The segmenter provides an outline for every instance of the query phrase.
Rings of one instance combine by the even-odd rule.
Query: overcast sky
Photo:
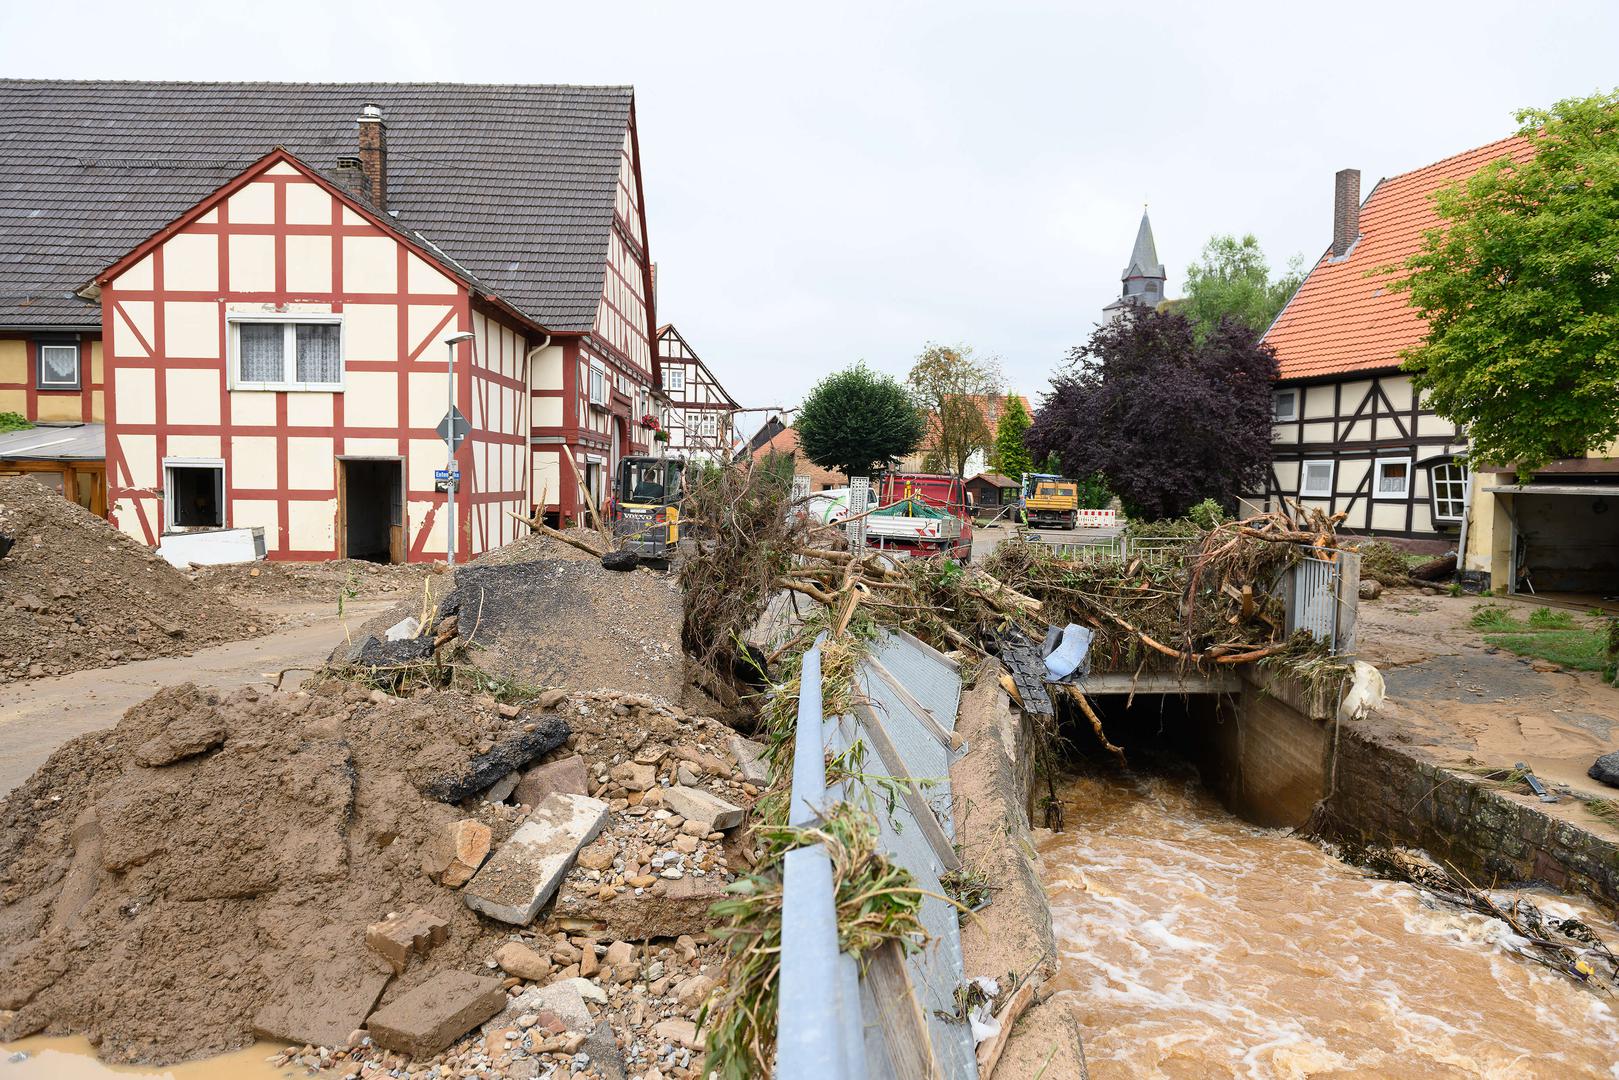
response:
[[[1313,263],[1329,239],[1333,172],[1357,166],[1371,183],[1510,133],[1514,110],[1619,85],[1619,3],[1459,3],[862,3],[506,3],[119,3],[29,4],[0,2],[0,47],[7,76],[630,83],[636,87],[651,251],[659,266],[659,321],[673,321],[744,405],[794,404],[818,377],[858,359],[900,375],[927,341],[964,342],[1001,359],[1011,385],[1033,397],[1115,294],[1145,201],[1174,297],[1202,243],[1214,232],[1255,232],[1275,266],[1300,253]]]

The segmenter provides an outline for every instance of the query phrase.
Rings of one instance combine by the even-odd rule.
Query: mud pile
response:
[[[14,547],[0,562],[0,681],[57,674],[161,656],[183,655],[201,646],[252,636],[262,631],[263,618],[243,611],[217,593],[203,590],[156,554],[81,507],[24,477],[0,478],[0,532],[14,539]]]
[[[416,563],[385,565],[361,560],[335,559],[318,562],[256,562],[196,567],[187,575],[202,587],[224,596],[250,603],[311,601],[337,603],[340,596],[352,599],[421,595],[423,579],[446,569],[442,563]]]
[[[711,981],[702,980],[715,947],[705,944],[706,906],[733,876],[720,832],[685,833],[656,793],[687,784],[747,806],[754,794],[724,726],[630,694],[549,692],[522,704],[447,689],[400,698],[330,677],[310,690],[286,694],[244,688],[224,697],[189,685],[165,690],[128,712],[116,728],[72,740],[0,804],[0,1040],[39,1031],[85,1033],[105,1060],[163,1064],[246,1046],[261,1032],[333,1048],[345,1060],[382,1052],[344,1047],[368,1014],[449,970],[487,975],[502,946],[519,941],[544,960],[540,970],[509,970],[505,988],[515,999],[524,983],[593,979],[601,984],[604,1054],[616,1044],[630,1061],[657,1057],[656,1023],[694,1018]],[[494,850],[529,816],[511,774],[574,762],[585,789],[611,807],[591,867],[572,870],[556,905],[525,929],[484,920],[423,864],[448,825],[472,818],[488,828]],[[367,944],[367,929],[393,912],[420,912],[446,923],[447,935],[397,974]],[[473,774],[507,781],[454,806],[431,796],[486,785]],[[539,1030],[530,1042],[560,1051],[570,1038]],[[449,1054],[486,1053],[475,1035]],[[626,770],[631,753],[648,765]]]

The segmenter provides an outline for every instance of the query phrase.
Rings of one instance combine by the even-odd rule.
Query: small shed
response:
[[[969,505],[976,509],[996,510],[1004,506],[1016,504],[1019,492],[1019,482],[997,473],[984,472],[966,481],[965,486]]]

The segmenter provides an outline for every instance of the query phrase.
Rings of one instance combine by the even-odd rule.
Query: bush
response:
[[[33,424],[20,413],[7,411],[8,412],[0,412],[0,432],[10,432],[26,430],[32,428]]]
[[[1192,506],[1187,513],[1187,518],[1203,530],[1211,530],[1224,522],[1227,518],[1220,504],[1212,498],[1208,498]]]

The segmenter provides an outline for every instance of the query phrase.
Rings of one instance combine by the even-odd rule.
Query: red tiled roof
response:
[[[1424,319],[1408,304],[1408,294],[1390,290],[1390,279],[1373,271],[1386,266],[1399,265],[1421,248],[1424,232],[1441,224],[1430,196],[1435,190],[1471,176],[1492,162],[1508,156],[1521,163],[1533,155],[1533,144],[1516,135],[1380,182],[1360,209],[1360,239],[1342,261],[1332,263],[1328,249],[1264,337],[1277,351],[1281,380],[1397,368],[1401,351],[1419,344],[1427,333]]]
[[[842,487],[849,483],[843,474],[826,469],[809,460],[800,450],[797,432],[793,427],[787,427],[754,452],[755,460],[761,460],[771,455],[784,455],[794,459],[794,471],[809,476],[813,490],[820,490],[827,487]]]

